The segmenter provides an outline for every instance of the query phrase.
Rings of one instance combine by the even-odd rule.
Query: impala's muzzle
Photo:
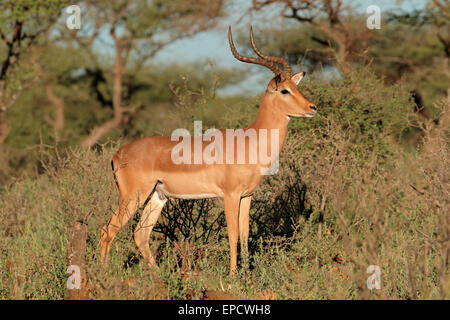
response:
[[[309,108],[313,111],[305,113],[305,116],[308,117],[314,117],[316,115],[317,111],[317,107],[314,105],[310,105]]]

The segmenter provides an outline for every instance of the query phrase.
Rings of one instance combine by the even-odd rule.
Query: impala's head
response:
[[[255,45],[252,28],[250,30],[250,37],[252,48],[259,57],[258,58],[250,57],[244,57],[237,52],[232,39],[231,27],[230,26],[228,34],[231,51],[236,59],[244,62],[258,64],[266,67],[273,71],[275,76],[269,83],[266,92],[265,98],[269,100],[270,104],[279,112],[290,117],[312,117],[316,114],[317,110],[316,106],[311,102],[299,91],[297,86],[304,76],[305,72],[298,73],[293,75],[291,73],[291,68],[289,62],[285,59],[281,57],[268,56],[262,53]],[[275,63],[283,65],[283,71],[278,67]]]

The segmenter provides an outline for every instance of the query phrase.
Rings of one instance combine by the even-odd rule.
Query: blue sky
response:
[[[228,25],[232,25],[235,30],[247,30],[251,24],[257,29],[258,25],[264,24],[268,18],[260,15],[256,15],[252,18],[248,17],[237,23],[236,23],[240,16],[235,10],[243,12],[250,7],[251,0],[235,0],[236,6],[232,12],[231,17],[222,22],[215,30],[201,33],[194,37],[177,41],[160,52],[156,57],[157,60],[163,62],[186,61],[190,62],[209,58],[215,61],[220,61],[220,65],[226,66],[235,62],[228,47],[227,32]],[[405,0],[401,1],[391,0],[354,0],[352,1],[347,1],[355,4],[361,12],[365,12],[365,9],[370,5],[377,5],[381,8],[381,13],[390,11],[400,8],[407,11],[422,8],[427,1],[421,0]]]
[[[251,24],[255,33],[264,28],[264,24],[273,23],[279,26],[288,23],[285,19],[279,18],[279,14],[272,9],[261,14],[247,15],[238,22],[239,19],[242,15],[251,5],[251,0],[234,0],[234,4],[231,8],[229,17],[223,21],[213,30],[201,33],[193,37],[177,41],[159,52],[155,57],[156,62],[160,63],[187,62],[211,60],[218,66],[225,68],[242,68],[248,70],[253,67],[248,64],[242,63],[234,59],[229,49],[227,35],[227,31],[228,25],[232,25],[234,31],[248,31]],[[350,2],[357,7],[357,10],[363,13],[369,5],[376,5],[380,7],[381,11],[382,19],[381,23],[383,24],[383,12],[390,12],[394,10],[401,10],[410,11],[423,8],[427,1],[425,0],[354,0],[345,2]],[[252,88],[251,94],[264,90],[265,82],[261,78],[267,79],[271,72],[262,70],[259,76],[253,76],[247,81],[248,87],[244,88],[240,85],[235,87],[231,87],[224,91],[223,94],[234,94]]]

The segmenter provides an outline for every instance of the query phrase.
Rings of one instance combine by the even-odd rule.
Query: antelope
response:
[[[138,208],[144,208],[139,224],[134,233],[135,243],[152,271],[158,268],[149,246],[149,237],[160,215],[162,209],[168,199],[190,199],[223,198],[230,251],[230,274],[233,275],[237,266],[237,243],[240,238],[242,256],[246,266],[248,258],[249,212],[253,193],[264,177],[264,170],[268,170],[278,158],[285,140],[290,117],[313,117],[318,109],[298,90],[297,86],[304,76],[305,72],[292,75],[290,63],[284,58],[265,55],[256,47],[251,27],[250,40],[252,48],[258,57],[245,57],[238,53],[233,42],[231,28],[228,28],[228,40],[232,54],[239,61],[261,65],[271,70],[275,75],[270,81],[260,103],[258,114],[253,123],[239,132],[244,135],[243,144],[233,147],[232,151],[245,150],[245,162],[237,164],[237,152],[232,152],[232,156],[226,155],[225,145],[238,137],[226,135],[226,129],[216,130],[224,136],[223,150],[215,150],[222,156],[235,161],[224,161],[220,163],[183,163],[175,164],[171,156],[177,142],[166,136],[155,136],[143,138],[122,146],[112,158],[112,166],[120,197],[120,204],[109,222],[101,229],[101,261],[104,265],[108,258],[111,244],[117,233],[135,213]],[[263,130],[277,132],[279,147],[275,152],[271,152],[269,164],[259,160],[249,163],[249,151],[256,146],[261,152],[262,148]],[[198,137],[187,137],[198,144],[204,151],[208,143]],[[249,131],[257,132],[255,140],[244,139]],[[265,146],[271,150],[271,140]],[[191,154],[192,160],[196,154]]]

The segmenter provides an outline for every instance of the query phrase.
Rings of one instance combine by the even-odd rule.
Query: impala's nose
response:
[[[314,105],[310,105],[308,106],[311,110],[311,112],[306,112],[306,115],[304,116],[309,117],[314,117],[316,115],[317,111],[317,107]]]

